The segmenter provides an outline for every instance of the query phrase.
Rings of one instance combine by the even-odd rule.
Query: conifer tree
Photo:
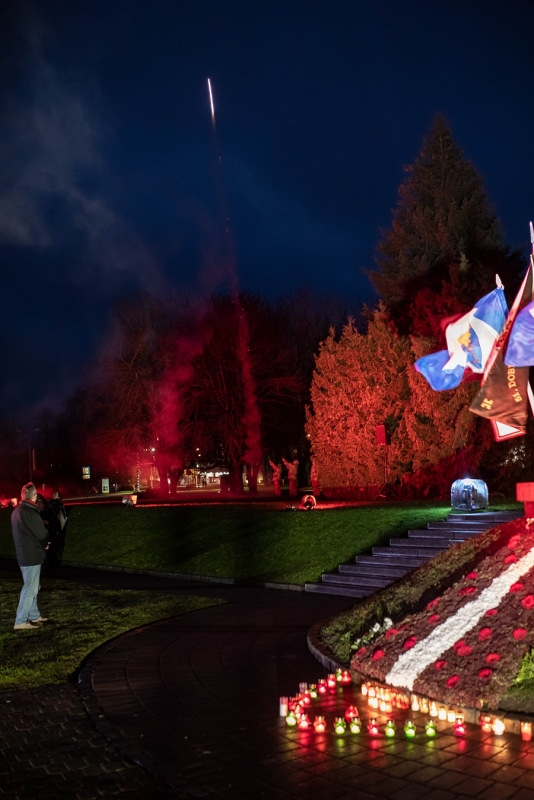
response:
[[[445,119],[437,116],[416,160],[406,168],[407,178],[400,187],[391,230],[383,233],[384,238],[377,247],[377,271],[370,274],[371,279],[401,332],[423,335],[435,335],[436,316],[456,313],[467,310],[475,301],[495,286],[494,276],[497,271],[506,285],[511,275],[515,279],[517,272],[517,254],[512,258],[502,246],[500,224],[489,203],[481,178],[454,141]]]
[[[359,488],[380,485],[385,482],[386,466],[388,482],[398,480],[405,471],[410,457],[404,419],[409,398],[407,371],[413,361],[408,339],[397,334],[384,308],[380,307],[371,317],[366,335],[359,333],[351,320],[344,328],[338,341],[333,328],[320,348],[311,387],[311,406],[308,410],[306,431],[311,443],[312,457],[319,470],[319,479],[323,492],[329,496],[353,496]],[[387,454],[376,440],[375,427],[385,423],[393,436]]]

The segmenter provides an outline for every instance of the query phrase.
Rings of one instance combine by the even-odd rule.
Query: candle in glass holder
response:
[[[464,719],[463,715],[459,714],[456,717],[454,724],[454,729],[455,735],[460,736],[464,736],[466,731]]]
[[[486,733],[492,733],[493,729],[491,718],[488,714],[481,715],[479,720],[482,731]]]
[[[445,707],[446,706],[440,706],[438,713],[438,719],[442,721],[446,721],[447,719],[447,711]]]
[[[531,741],[532,737],[532,722],[521,722],[520,725],[521,733],[521,737],[523,741]]]
[[[423,697],[420,701],[420,707],[421,713],[425,714],[426,716],[429,712],[429,703],[427,698]]]
[[[419,698],[414,693],[411,698],[411,710],[417,713],[420,709]]]
[[[345,733],[346,729],[346,725],[345,720],[341,717],[337,717],[334,722],[334,730],[336,734],[341,735]]]
[[[302,693],[306,692],[308,688],[308,683],[306,682],[300,682],[299,685],[299,692]]]
[[[331,690],[336,688],[337,683],[337,679],[335,673],[333,673],[328,675],[326,680],[327,682],[327,688]]]
[[[454,709],[450,708],[447,712],[447,721],[451,723],[454,723],[456,719],[456,713]]]
[[[308,716],[306,713],[302,713],[299,718],[298,721],[298,725],[299,729],[304,730],[305,730],[309,729],[310,725],[310,721]]]
[[[377,736],[379,735],[379,731],[377,722],[375,718],[373,718],[369,721],[368,726],[368,732],[370,736]]]
[[[404,732],[406,737],[409,738],[414,738],[416,734],[416,729],[415,725],[411,720],[407,720],[404,726]]]
[[[436,736],[437,730],[436,725],[433,719],[431,719],[433,718],[429,719],[425,725],[425,730],[426,736],[430,738],[434,738]]]
[[[323,695],[327,693],[327,688],[328,690],[326,679],[319,679],[318,682],[317,687],[318,693],[319,695]]]
[[[354,705],[348,705],[345,711],[344,717],[347,722],[349,722],[354,718],[359,716],[358,708]]]
[[[396,727],[395,723],[393,719],[388,719],[387,723],[386,721],[384,732],[386,736],[390,738],[395,736],[396,731]]]
[[[438,715],[438,711],[437,704],[433,700],[430,705],[429,712],[430,716],[433,717],[437,717]]]
[[[352,684],[352,677],[350,671],[346,669],[344,669],[341,673],[341,681],[342,685],[348,685]]]
[[[321,733],[325,732],[326,728],[326,724],[324,716],[315,716],[314,724],[313,722],[315,732],[320,733]]]
[[[505,730],[505,726],[503,720],[496,718],[493,723],[492,727],[494,735],[499,735],[499,736],[503,734]]]
[[[367,683],[365,682],[364,681],[361,685],[361,693],[363,696],[367,696],[368,694],[368,690],[369,688]]]
[[[286,724],[291,727],[295,727],[297,724],[297,717],[294,711],[290,710],[287,715],[286,718]]]
[[[318,693],[317,685],[315,684],[310,684],[309,689],[310,695],[312,699],[317,699]]]
[[[359,717],[355,717],[350,721],[349,726],[350,732],[354,734],[359,734],[361,731],[361,721]]]
[[[286,717],[289,709],[289,698],[286,696],[282,696],[279,700],[279,706],[280,712],[279,710],[280,716]]]

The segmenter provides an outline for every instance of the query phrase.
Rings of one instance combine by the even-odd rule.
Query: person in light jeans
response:
[[[11,519],[13,537],[17,559],[23,578],[23,584],[15,619],[14,630],[34,630],[48,619],[42,617],[38,609],[37,598],[40,587],[40,579],[41,567],[44,561],[48,544],[49,535],[36,504],[37,498],[37,491],[33,483],[28,483],[21,489],[21,501],[12,512]]]

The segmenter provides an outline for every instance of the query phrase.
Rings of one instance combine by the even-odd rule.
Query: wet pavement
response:
[[[311,655],[307,637],[314,624],[353,606],[353,600],[288,590],[182,583],[178,591],[223,598],[224,603],[130,631],[99,648],[85,662],[75,683],[19,692],[0,692],[0,796],[15,798],[95,798],[115,796],[135,798],[339,798],[415,800],[452,800],[469,797],[521,800],[534,797],[534,744],[511,732],[498,737],[468,723],[465,736],[455,736],[452,723],[437,721],[438,735],[429,740],[424,733],[425,716],[408,711],[394,711],[398,731],[390,740],[382,732],[386,717],[378,714],[379,736],[371,736],[366,728],[372,714],[356,686],[336,689],[311,703],[309,716],[324,715],[329,729],[324,734],[290,728],[279,714],[279,697],[296,695],[302,682],[315,683],[332,668]],[[176,581],[71,570],[82,579],[133,586],[140,582],[177,591]],[[360,734],[335,735],[332,724],[351,702],[357,704],[363,724]],[[402,727],[409,716],[416,724],[416,737],[407,740]]]

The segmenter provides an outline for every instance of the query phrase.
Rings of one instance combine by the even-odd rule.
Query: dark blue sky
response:
[[[510,246],[530,250],[528,222],[534,215],[533,58],[534,4],[515,0],[422,0],[270,1],[140,0],[3,0],[0,9],[0,144],[2,155],[0,178],[1,335],[3,376],[0,407],[21,408],[35,400],[56,402],[76,384],[97,347],[104,342],[109,311],[116,298],[135,291],[208,293],[221,287],[213,253],[220,216],[217,189],[222,187],[236,248],[239,281],[243,289],[275,299],[302,288],[342,295],[358,309],[361,301],[374,302],[375,297],[363,270],[371,267],[380,229],[389,226],[405,164],[412,163],[436,112],[448,118],[454,138],[481,174]],[[206,78],[211,77],[216,105],[216,151],[211,125]],[[220,152],[222,171],[214,170],[214,152]]]

